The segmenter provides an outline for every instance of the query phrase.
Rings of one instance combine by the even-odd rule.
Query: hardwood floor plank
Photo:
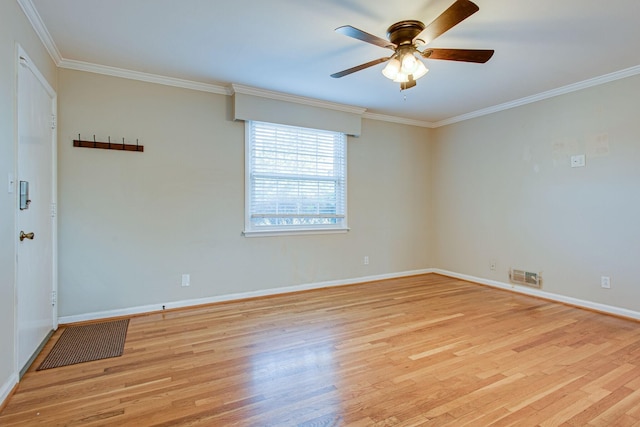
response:
[[[537,425],[541,426],[632,425],[640,423],[640,329],[635,321],[617,318],[432,274],[422,275],[143,315],[131,318],[123,356],[43,371],[34,371],[64,330],[56,331],[0,413],[1,426],[123,426],[180,426],[203,425],[230,426],[484,426]]]

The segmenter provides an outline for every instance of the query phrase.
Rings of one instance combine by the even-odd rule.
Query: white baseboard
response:
[[[433,273],[506,290],[522,294],[533,296],[609,314],[633,319],[640,320],[640,312],[547,292],[536,289],[453,272],[440,269],[431,268],[372,276],[367,276],[349,279],[320,282],[268,289],[263,290],[223,295],[211,297],[154,304],[112,310],[59,317],[59,324],[67,324],[148,313],[162,310],[163,306],[167,309],[185,308],[201,305],[288,293],[316,289],[348,285],[415,275]]]
[[[162,303],[119,309],[75,315],[63,316],[58,319],[60,324],[66,324],[132,315],[160,311],[164,308],[169,309],[182,308],[228,301],[275,295],[314,289],[342,286],[361,283],[430,273],[435,272],[432,268],[402,272],[340,280],[313,283],[255,291],[223,295],[211,297]]]
[[[433,273],[485,285],[507,290],[518,293],[524,294],[571,305],[617,316],[640,320],[640,312],[579,299],[562,295],[546,292],[541,290],[513,284],[500,282],[439,269],[430,269]]]
[[[19,380],[17,373],[14,373],[9,377],[5,383],[0,386],[0,406],[1,408],[9,396],[11,392]]]

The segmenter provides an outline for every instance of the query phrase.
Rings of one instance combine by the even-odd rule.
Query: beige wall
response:
[[[639,311],[635,256],[640,252],[639,203],[634,196],[638,174],[638,100],[628,94],[639,92],[640,78],[634,77],[434,130],[364,119],[362,137],[349,139],[349,233],[342,235],[242,238],[244,199],[243,123],[231,121],[231,101],[229,97],[69,70],[60,70],[59,123],[60,316],[66,316],[270,289],[279,287],[388,274],[432,267],[506,283],[508,267],[542,272],[546,292]],[[80,132],[86,137],[141,139],[145,154],[73,148],[70,141]],[[569,168],[569,155],[586,153],[587,167]],[[179,287],[181,273],[191,273],[192,285],[188,288]],[[611,276],[612,289],[606,291],[599,286],[601,275]],[[370,266],[361,265],[365,254],[371,258]],[[497,271],[489,271],[490,261],[497,261]]]
[[[17,375],[13,350],[16,342],[15,329],[15,260],[16,226],[15,222],[16,194],[7,192],[7,180],[10,173],[16,175],[15,165],[16,147],[15,122],[16,114],[15,105],[16,85],[16,44],[20,44],[51,85],[56,89],[56,68],[16,1],[12,0],[1,0],[0,5],[0,180],[2,184],[0,191],[0,350],[0,404],[5,388],[14,386],[12,379]]]
[[[436,148],[433,155],[436,252],[436,266],[449,271],[508,283],[507,270],[511,267],[543,272],[545,291],[574,298],[640,311],[640,77],[636,76],[491,115],[444,127],[436,131]],[[569,161],[570,154],[586,154],[586,168],[570,168]],[[611,289],[602,289],[599,282],[602,275],[611,276]],[[497,271],[489,270],[490,260],[497,260]]]
[[[247,238],[241,236],[244,224],[244,123],[231,120],[231,97],[76,71],[59,70],[59,315],[67,316],[305,284],[395,273],[426,268],[434,263],[429,208],[431,130],[364,119],[362,137],[348,140],[348,209],[350,233],[329,235]],[[142,153],[74,148],[71,141],[80,133],[85,138],[139,140],[146,150]],[[180,287],[181,273],[191,273],[191,287]],[[370,265],[363,266],[363,256],[370,256]]]

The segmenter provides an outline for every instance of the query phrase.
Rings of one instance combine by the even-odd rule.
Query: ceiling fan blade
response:
[[[349,25],[336,28],[335,31],[341,34],[369,43],[385,48],[394,49],[395,45],[389,41],[363,31]]]
[[[474,3],[468,0],[455,0],[457,1],[430,23],[416,38],[423,39],[426,45],[447,31],[473,14],[479,10],[479,7]]]
[[[495,50],[455,49],[439,49],[436,48],[432,49],[426,49],[421,53],[424,58],[431,59],[457,61],[479,63],[486,63],[493,55]]]
[[[340,78],[353,73],[373,66],[387,61],[392,57],[387,57],[385,58],[380,58],[360,65],[332,74],[331,73],[331,77],[336,78]]]

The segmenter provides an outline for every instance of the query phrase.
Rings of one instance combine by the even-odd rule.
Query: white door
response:
[[[16,191],[17,207],[16,220],[17,268],[16,272],[17,302],[17,356],[18,370],[23,371],[31,361],[50,332],[57,327],[55,301],[56,282],[55,247],[55,199],[56,195],[55,164],[55,114],[56,102],[55,93],[25,53],[19,47],[18,55],[17,106],[18,110],[17,119],[18,143]]]

